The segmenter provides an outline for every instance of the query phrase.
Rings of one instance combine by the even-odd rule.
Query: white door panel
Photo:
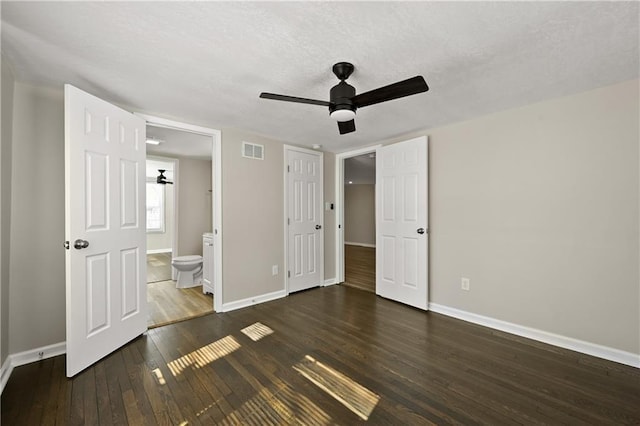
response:
[[[288,223],[287,227],[288,251],[288,266],[289,270],[288,285],[289,292],[298,291],[321,285],[323,277],[321,252],[322,246],[322,207],[323,203],[322,186],[321,156],[316,153],[310,153],[289,149],[286,153],[288,169],[287,175]]]
[[[145,120],[67,84],[65,90],[65,162],[66,236],[70,246],[66,253],[67,353],[67,376],[71,377],[145,331],[147,318],[146,305],[146,250],[144,166],[145,162]],[[89,242],[87,247],[73,247],[76,240]]]
[[[427,309],[428,271],[428,216],[427,202],[428,198],[427,149],[427,137],[415,139],[378,148],[376,158],[376,197],[377,219],[376,264],[376,294],[422,309]]]

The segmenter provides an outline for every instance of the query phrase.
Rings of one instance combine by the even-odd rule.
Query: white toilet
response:
[[[180,256],[172,259],[172,265],[177,271],[177,281],[176,288],[188,288],[201,285],[203,257],[199,255],[190,255],[188,256]]]

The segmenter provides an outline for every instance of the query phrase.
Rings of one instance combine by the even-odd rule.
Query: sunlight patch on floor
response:
[[[154,375],[158,384],[160,385],[164,385],[167,383],[166,382],[162,373],[160,369],[158,368],[155,369],[151,371]]]
[[[292,367],[321,389],[326,392],[340,402],[346,407],[364,420],[367,420],[369,416],[379,401],[380,397],[371,391],[356,382],[347,376],[320,362],[307,354],[304,360]]]
[[[254,341],[258,341],[264,337],[273,333],[273,330],[267,326],[259,322],[257,322],[241,330],[241,332],[250,338]]]
[[[167,364],[172,374],[176,376],[180,374],[189,367],[196,368],[200,368],[205,366],[216,360],[225,356],[242,347],[233,336],[227,336],[221,339],[202,347]]]
[[[275,392],[268,388],[263,388],[253,397],[236,410],[227,416],[220,424],[224,425],[268,425],[297,424],[322,426],[331,424],[331,417],[305,396],[292,390],[288,385]]]

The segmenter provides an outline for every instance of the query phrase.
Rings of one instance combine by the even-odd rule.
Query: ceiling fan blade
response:
[[[344,122],[338,122],[339,133],[342,134],[353,132],[356,130],[355,123],[355,122],[352,118],[352,120]]]
[[[276,94],[264,92],[260,94],[260,98],[275,100],[292,102],[310,104],[315,105],[326,106],[330,106],[330,103],[325,101],[303,98]]]
[[[367,106],[391,100],[416,94],[428,91],[429,87],[422,76],[418,76],[392,84],[357,95],[352,98],[354,105],[358,108]]]

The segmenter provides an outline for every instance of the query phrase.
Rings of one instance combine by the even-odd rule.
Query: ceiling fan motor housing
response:
[[[329,111],[331,115],[334,111],[345,110],[349,110],[355,112],[356,108],[353,104],[352,99],[355,95],[355,88],[344,81],[342,81],[330,89],[330,102]]]

